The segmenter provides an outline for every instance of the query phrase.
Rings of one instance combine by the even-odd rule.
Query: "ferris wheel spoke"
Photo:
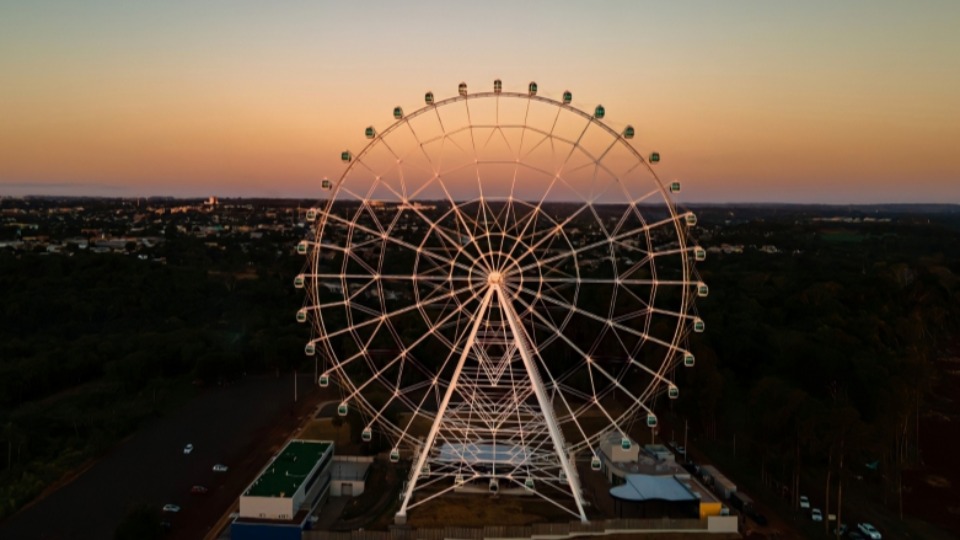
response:
[[[487,199],[481,196],[479,203],[483,213],[484,224],[485,226],[483,230],[487,245],[488,251],[492,259],[499,257],[499,251],[494,248],[493,241],[493,233],[502,232],[502,226],[497,218],[496,213],[489,207],[489,203]],[[497,268],[499,264],[499,260],[491,260],[492,268]],[[491,218],[491,213],[494,216]]]
[[[388,242],[399,247],[405,248],[414,253],[421,253],[442,263],[456,266],[465,271],[469,272],[470,268],[463,264],[451,259],[438,254],[432,251],[423,249],[406,241],[400,239],[394,236],[386,235],[382,235],[383,242]],[[375,235],[381,234],[375,230],[360,224],[355,223],[335,215],[328,213],[326,217],[332,220],[357,229],[368,234]],[[344,248],[345,251],[349,248]]]
[[[523,126],[520,131],[520,139],[516,153],[514,150],[500,128],[500,132],[510,152],[511,156],[516,156],[509,192],[508,200],[512,201],[514,198],[520,164],[520,156],[523,150],[523,145],[526,132],[525,126],[528,124],[527,119],[529,115],[530,102],[529,99],[525,106]]]
[[[575,248],[568,253],[552,256],[524,266],[519,269],[519,271],[527,271],[539,264],[552,262],[560,259],[574,257],[578,255],[600,247],[603,247],[612,242],[621,241],[628,238],[642,233],[647,234],[654,228],[664,223],[673,222],[673,218],[667,219],[651,224],[647,224],[595,242],[579,247]],[[679,253],[687,250],[681,249],[656,252],[663,255]],[[535,245],[530,247],[534,250],[537,246]]]
[[[572,311],[585,317],[601,323],[609,325],[614,328],[633,335],[638,338],[651,342],[666,348],[671,352],[683,351],[682,349],[673,344],[664,341],[645,332],[641,332],[617,322],[612,321],[606,318],[572,304],[548,296],[542,295],[538,296],[547,302]],[[536,296],[536,292],[521,286],[520,290],[528,294]]]
[[[458,233],[443,226],[431,219],[419,208],[414,205],[409,204],[409,200],[404,197],[403,194],[398,192],[389,186],[385,188],[397,197],[422,221],[429,226],[430,231],[436,231],[446,243],[442,245],[447,248],[450,246],[458,246],[457,251],[457,255],[462,254],[475,263],[476,259],[467,251],[459,248],[459,242],[450,235]],[[457,207],[440,176],[435,178],[440,186],[444,191],[455,212]],[[463,222],[462,226],[466,229],[467,225]],[[480,251],[482,256],[483,251],[482,248]],[[426,239],[426,234],[423,239]]]
[[[504,260],[505,243],[508,236],[507,229],[513,215],[513,200],[511,196],[508,200],[501,204],[500,211],[494,214],[494,223],[497,224],[499,231],[499,242],[494,252],[496,261],[496,268],[503,268]],[[516,175],[516,171],[514,171],[514,178]]]
[[[346,396],[345,400],[348,401],[355,399],[357,394],[361,393],[370,385],[381,377],[395,365],[399,362],[406,361],[412,350],[414,348],[427,338],[428,334],[436,330],[440,324],[438,323],[427,332],[419,339],[403,350],[391,360],[382,365],[378,371],[374,372],[372,376],[364,383],[356,387],[351,393]],[[450,313],[447,317],[451,318],[459,313],[456,311]],[[436,387],[436,382],[431,386]]]
[[[551,173],[541,169],[536,169],[548,176],[552,176],[552,178],[544,190],[543,193],[530,213],[530,217],[526,221],[522,230],[517,236],[524,237],[529,225],[534,222],[536,217],[542,212],[542,205],[549,195],[558,181],[562,181],[562,177],[561,172],[564,166],[569,159],[569,153],[566,159],[558,171]],[[566,219],[564,223],[568,223],[580,213],[580,209],[571,216]],[[528,252],[518,258],[523,258],[536,247],[532,245]],[[586,132],[586,126],[580,136],[581,137]],[[513,256],[514,253],[512,249],[508,256]],[[588,202],[591,206],[595,199]],[[557,228],[561,228],[563,224],[559,224]]]
[[[574,411],[563,392],[556,392],[555,395],[560,397],[561,402],[567,411],[576,428],[582,436],[584,441],[588,441],[588,445],[590,440],[582,426],[577,419],[578,415]],[[540,313],[529,304],[518,298],[514,299],[529,310],[536,318],[540,319],[542,323],[553,329],[560,338],[565,341],[570,342],[569,338],[562,332],[545,319]],[[550,387],[555,388],[559,388],[559,382],[553,375],[547,364],[538,354],[540,361],[538,366],[546,375],[550,382]]]
[[[451,211],[467,236],[469,243],[475,247],[479,254],[479,259],[471,258],[475,263],[481,260],[488,270],[493,267],[485,251],[477,240],[477,236],[475,233],[480,227],[477,221],[474,221],[472,227],[468,222],[468,218],[447,188],[441,178],[439,184],[451,207]],[[459,245],[463,243],[458,241],[446,238],[455,245]]]
[[[354,399],[357,394],[361,392],[400,361],[404,361],[411,355],[413,350],[432,335],[440,326],[463,311],[463,304],[459,308],[453,311],[436,323],[419,337],[404,348],[390,361],[384,365],[371,377],[366,382],[361,385],[356,387],[346,398],[347,401]],[[476,299],[479,295],[475,292],[465,304]],[[438,381],[434,380],[431,386],[437,387]],[[452,350],[451,355],[455,353]]]
[[[593,396],[586,395],[617,430],[625,436],[626,432],[603,405],[597,392],[592,370],[596,370],[614,386],[630,397],[633,405],[628,407],[627,411],[638,405],[647,411],[651,412],[641,400],[620,383],[620,380],[607,371],[597,362],[592,359],[592,355],[586,352],[556,327],[552,328],[569,347],[580,355],[585,361],[593,390]],[[637,362],[631,358],[630,362],[644,369],[659,380],[666,381],[662,376],[651,371],[642,364]],[[545,325],[552,326],[550,322],[544,319],[541,314],[534,310],[533,314]],[[571,410],[571,416],[578,428],[580,426],[577,417]],[[584,437],[588,444],[592,448],[589,437]]]
[[[306,277],[321,279],[368,280],[393,281],[419,281],[442,282],[457,282],[468,281],[467,276],[447,275],[399,274],[381,274],[377,273],[369,274],[351,274],[329,273],[323,273],[319,274],[303,274]]]
[[[526,250],[519,256],[515,256],[512,250],[510,256],[518,260],[522,260],[528,256],[537,252],[542,248],[544,243],[548,241],[550,237],[562,234],[563,229],[575,220],[588,206],[592,205],[593,201],[588,201],[583,204],[562,221],[548,231],[536,242],[528,246]],[[525,272],[538,265],[534,263],[520,268],[519,272]],[[523,237],[531,221],[529,218],[519,236]],[[544,199],[540,199],[534,212],[539,213]],[[550,257],[539,262],[552,262]],[[558,259],[566,258],[558,256]]]
[[[418,302],[393,311],[378,314],[376,318],[354,324],[354,325],[330,332],[326,332],[324,336],[317,339],[326,341],[349,332],[354,329],[357,329],[376,324],[383,320],[392,319],[430,305],[442,302],[470,291],[472,287],[469,286],[458,289],[449,291],[446,294]],[[340,301],[333,303],[317,305],[316,307],[319,311],[340,306],[346,307],[349,304],[345,301]]]

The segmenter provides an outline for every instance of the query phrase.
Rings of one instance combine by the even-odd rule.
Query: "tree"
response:
[[[144,504],[139,504],[130,508],[117,528],[114,533],[114,540],[145,540],[160,539],[162,531],[160,525],[160,513],[151,506]]]

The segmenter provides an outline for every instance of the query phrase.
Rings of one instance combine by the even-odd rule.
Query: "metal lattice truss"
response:
[[[328,183],[332,196],[306,218],[316,221],[313,235],[297,247],[308,259],[307,269],[295,282],[309,293],[297,320],[312,322],[314,333],[306,354],[321,354],[326,364],[319,384],[339,383],[343,393],[340,415],[356,409],[364,418],[363,440],[386,436],[394,460],[411,449],[414,459],[399,517],[417,505],[455,489],[508,492],[512,489],[535,493],[585,520],[575,459],[583,455],[597,465],[600,439],[614,431],[629,445],[629,433],[636,418],[649,428],[657,424],[651,405],[658,394],[679,395],[671,377],[677,363],[693,364],[685,336],[703,329],[692,299],[707,294],[692,265],[706,254],[687,240],[687,228],[696,223],[693,213],[677,211],[670,197],[679,184],[663,185],[650,166],[659,156],[643,157],[629,142],[635,129],[615,130],[602,122],[602,106],[591,115],[570,106],[568,94],[562,102],[536,95],[534,84],[531,93],[467,93],[435,103],[429,94],[427,106],[405,117],[399,107],[394,112],[396,122],[379,134],[367,127],[368,145],[359,154],[343,153],[347,168],[339,180]]]

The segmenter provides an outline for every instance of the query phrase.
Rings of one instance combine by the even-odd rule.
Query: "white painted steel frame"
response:
[[[317,217],[304,278],[308,294],[303,310],[313,323],[314,338],[310,342],[325,359],[324,377],[333,376],[342,388],[344,403],[353,404],[397,446],[418,448],[397,518],[405,518],[408,510],[469,482],[488,479],[521,488],[533,480],[536,494],[586,521],[574,456],[584,450],[596,456],[599,438],[610,429],[626,437],[636,413],[653,414],[649,402],[672,385],[668,375],[689,351],[683,342],[696,317],[691,292],[700,282],[692,262],[695,248],[686,239],[687,214],[678,213],[666,189],[644,158],[613,129],[586,112],[547,97],[511,92],[482,92],[445,99],[406,115],[375,136],[350,162]],[[627,149],[650,180],[650,188],[637,194],[622,186],[624,212],[609,231],[596,209],[603,190],[561,219],[550,216],[544,206],[556,185],[587,167],[615,176],[603,162],[612,148]],[[513,198],[521,166],[545,179],[554,174],[543,164],[520,162],[526,133],[542,137],[525,156],[546,142],[571,146],[560,169],[534,202]],[[432,160],[424,145],[449,143],[464,152],[454,137],[469,132],[479,197],[463,200],[453,194],[443,178],[469,169],[469,162],[449,170]],[[509,147],[505,130],[521,130],[516,160],[480,159],[474,132],[497,129]],[[430,340],[438,340],[450,350],[435,374],[423,373],[419,382],[403,387],[404,372],[425,370],[413,353]],[[478,164],[515,166],[508,199],[489,198]],[[579,369],[553,374],[541,353],[557,342],[582,360]],[[397,187],[383,180],[366,155],[381,144],[396,160],[400,175]],[[401,164],[411,156],[425,158],[434,176],[409,193]],[[609,286],[612,299],[608,311],[592,311],[581,306],[581,286]],[[582,276],[580,257],[605,252],[614,271],[610,278]],[[497,99],[497,124],[472,123],[470,100]],[[572,319],[599,324],[603,329],[593,343],[580,343],[567,335]],[[526,124],[532,101],[558,108],[551,129]],[[499,124],[500,100],[527,100],[523,122]],[[417,197],[432,187],[441,188],[447,210],[438,217],[421,207]],[[567,138],[553,132],[563,110],[585,120],[578,138]],[[462,101],[466,109],[467,125],[448,131],[439,110]],[[596,157],[579,145],[591,127],[599,127],[611,141]],[[604,335],[626,352],[621,369],[596,354]],[[435,112],[441,133],[422,140],[411,122]],[[409,271],[384,270],[387,254],[392,248],[415,258]],[[597,241],[584,241],[571,231],[581,219],[593,219],[603,234]],[[425,327],[421,336],[404,336],[394,323],[419,312]],[[377,336],[390,336],[397,349],[391,360],[379,361],[372,351]],[[651,379],[643,392],[633,393],[624,382],[629,367]],[[652,366],[636,357],[646,343],[662,349],[662,361]],[[657,336],[650,329],[654,316],[675,321],[671,336]],[[681,298],[673,308],[657,307],[658,290],[678,290]],[[674,260],[680,277],[657,278],[658,260]],[[405,216],[425,228],[419,241],[401,233]],[[390,138],[405,126],[418,147],[403,149]],[[617,412],[604,402],[612,391],[630,398],[627,408]],[[396,303],[389,299],[397,283],[412,288],[414,298]],[[598,414],[607,427],[598,431],[584,427],[577,417]],[[386,420],[386,410],[399,406],[411,412],[406,422]],[[367,396],[375,386],[392,391],[384,403],[375,406]],[[642,308],[634,313],[617,313],[618,294]],[[589,157],[588,163],[570,171],[564,169],[578,149]],[[644,218],[644,206],[653,202],[666,217],[651,222]],[[337,310],[345,314],[346,326],[330,327],[325,316]],[[351,339],[357,352],[336,354],[335,340]],[[425,441],[418,440],[414,424],[420,418],[431,422]],[[580,372],[589,376],[589,389],[578,388],[566,381]],[[371,371],[367,379],[354,380],[349,373],[360,365]],[[352,187],[358,173],[375,180],[364,192],[362,180]],[[388,195],[396,208],[385,207],[375,194]],[[565,492],[576,503],[573,509],[558,500]],[[566,444],[562,426],[576,435],[574,443]],[[636,262],[618,261],[622,252],[638,257]],[[425,487],[427,495],[415,501],[414,492]],[[341,198],[357,207],[334,206]],[[649,299],[633,291],[648,288]],[[325,261],[340,262],[338,271]],[[438,483],[453,478],[453,485]]]

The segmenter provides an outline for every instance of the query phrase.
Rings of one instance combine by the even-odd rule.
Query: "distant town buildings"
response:
[[[305,235],[305,211],[298,208],[296,201],[221,201],[216,197],[193,201],[163,198],[151,199],[100,199],[35,197],[0,199],[0,248],[17,252],[30,252],[69,256],[81,251],[98,254],[109,253],[135,255],[143,259],[160,260],[150,253],[173,235],[191,236],[203,240],[207,247],[222,250],[227,243],[239,244],[246,251],[245,243],[269,241],[291,245]]]

